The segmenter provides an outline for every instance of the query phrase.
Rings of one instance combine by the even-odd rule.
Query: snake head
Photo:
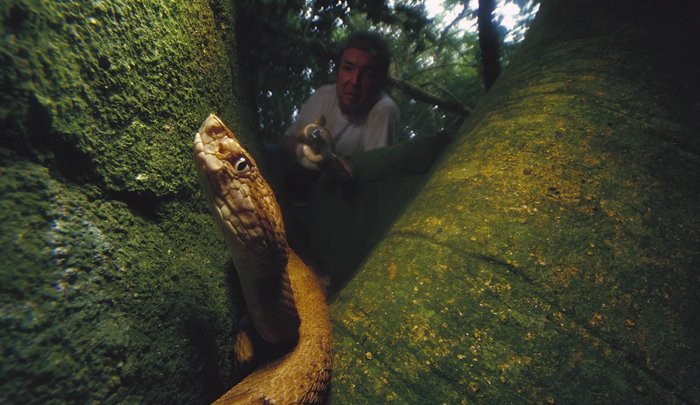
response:
[[[273,192],[262,176],[254,159],[242,146],[231,130],[216,115],[211,114],[206,119],[195,136],[193,150],[198,171],[215,217],[222,229],[226,239],[232,249],[241,254],[234,254],[240,262],[250,255],[246,252],[279,251],[280,259],[286,260],[287,245],[285,231],[281,213]]]
[[[305,126],[297,137],[298,142],[297,147],[297,159],[301,165],[313,170],[319,170],[321,164],[334,154],[334,142],[330,132],[324,126],[326,121],[325,116],[321,115],[316,121]]]
[[[216,116],[212,114],[207,117],[194,138],[193,150],[203,189],[208,198],[215,220],[221,228],[232,255],[249,311],[256,330],[265,341],[272,343],[288,342],[296,338],[300,322],[286,268],[288,263],[289,251],[281,212],[271,188],[262,176],[254,159],[242,146],[231,130]]]
[[[330,132],[324,127],[316,123],[311,123],[304,127],[300,136],[299,137],[299,142],[310,146],[315,154],[320,155],[324,155],[333,150],[334,148],[334,143]]]
[[[318,128],[314,128],[309,136],[309,140],[314,144],[318,144],[318,143],[323,141],[322,135],[323,137],[324,129],[321,127]]]

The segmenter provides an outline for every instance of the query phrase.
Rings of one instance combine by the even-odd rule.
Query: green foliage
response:
[[[483,93],[483,87],[478,66],[478,34],[457,29],[457,23],[474,12],[468,8],[444,27],[428,17],[423,1],[409,0],[396,2],[307,0],[267,0],[262,2],[245,1],[240,4],[238,25],[240,66],[248,84],[249,100],[252,104],[260,135],[267,141],[277,141],[292,122],[294,112],[315,88],[334,81],[333,64],[333,47],[349,33],[358,30],[377,30],[385,36],[392,50],[393,58],[392,76],[405,80],[440,98],[472,107]],[[389,92],[399,105],[402,117],[402,139],[418,136],[433,135],[442,131],[453,132],[461,124],[463,117],[417,100],[399,90],[389,88]]]
[[[434,35],[426,36],[423,43],[416,43],[408,36],[397,38],[393,44],[395,58],[394,69],[395,75],[418,86],[427,91],[444,99],[472,107],[483,93],[483,87],[477,69],[478,61],[474,51],[477,46],[477,34],[453,32],[439,37]],[[444,111],[440,108],[417,101],[405,93],[394,91],[392,95],[402,110],[403,136],[407,138],[414,136],[428,135],[443,131],[454,132],[464,119],[457,114]]]

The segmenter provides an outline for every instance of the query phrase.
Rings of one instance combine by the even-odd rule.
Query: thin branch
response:
[[[442,109],[462,115],[466,117],[472,112],[470,108],[458,102],[446,100],[402,79],[389,75],[388,80],[389,84],[399,89],[414,99],[428,104],[437,106]],[[314,53],[324,58],[334,60],[336,56],[336,52],[335,47],[320,39],[316,38],[309,38],[301,34],[275,25],[264,19],[262,19],[266,29],[292,41],[296,41],[303,44],[310,49]]]
[[[442,94],[445,94],[450,98],[456,103],[460,102],[459,101],[458,97],[457,97],[449,90],[443,86],[436,82],[431,80],[428,84],[429,84],[433,87],[438,89]]]
[[[426,91],[421,88],[406,81],[389,76],[388,80],[390,84],[404,92],[408,95],[416,100],[440,107],[444,110],[457,113],[466,117],[471,113],[471,109],[469,107],[465,106],[460,103],[444,99]]]
[[[469,15],[470,11],[467,2],[462,2],[462,10],[459,15],[448,24],[445,27],[441,32],[440,37],[442,39],[444,39],[452,28],[460,21]]]
[[[434,70],[445,69],[452,67],[471,68],[477,69],[479,67],[477,64],[461,63],[453,62],[455,63],[448,63],[437,65],[430,66],[421,70],[411,74],[403,77],[403,80],[411,80],[417,76],[419,76],[423,74]]]

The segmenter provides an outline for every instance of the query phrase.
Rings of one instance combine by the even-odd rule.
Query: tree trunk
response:
[[[3,0],[0,4],[0,132],[0,382],[0,404],[87,403],[208,403],[237,380],[232,362],[236,307],[228,284],[232,270],[223,239],[215,227],[199,191],[191,149],[194,133],[208,114],[215,111],[243,136],[248,134],[245,120],[236,120],[237,112],[244,111],[237,98],[232,1],[51,1]]]
[[[482,65],[482,72],[485,90],[488,91],[492,86],[500,74],[500,43],[495,24],[493,20],[493,13],[495,9],[495,0],[479,0],[477,17],[479,37],[479,42]]]
[[[331,403],[358,403],[394,400],[400,403],[456,403],[473,400],[494,403],[617,403],[700,402],[700,352],[698,330],[700,235],[700,185],[698,79],[699,54],[683,46],[700,41],[695,18],[680,2],[579,1],[545,0],[520,52],[468,120],[461,136],[453,141],[433,171],[429,181],[333,303],[335,366]]]

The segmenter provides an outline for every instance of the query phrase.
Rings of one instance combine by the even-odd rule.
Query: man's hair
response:
[[[361,31],[349,35],[340,45],[339,50],[336,56],[336,69],[340,64],[341,58],[345,50],[352,48],[362,50],[370,53],[375,56],[375,60],[378,74],[379,73],[385,80],[388,74],[388,70],[391,60],[391,54],[389,48],[380,35],[375,32],[367,31]]]

